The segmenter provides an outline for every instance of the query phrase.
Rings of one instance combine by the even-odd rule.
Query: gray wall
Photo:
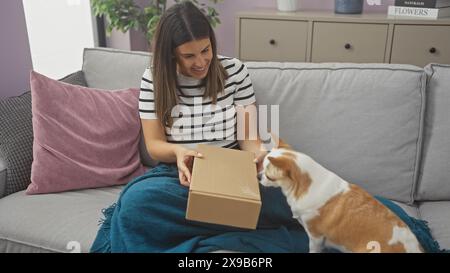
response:
[[[29,90],[29,73],[32,68],[32,64],[24,14],[22,0],[0,0],[0,35],[1,39],[0,48],[0,99],[11,96],[15,96]]]

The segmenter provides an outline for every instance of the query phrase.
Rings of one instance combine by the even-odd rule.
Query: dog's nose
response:
[[[257,179],[260,180],[262,179],[262,172],[261,172],[257,174]]]

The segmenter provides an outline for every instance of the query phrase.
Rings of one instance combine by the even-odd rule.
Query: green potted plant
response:
[[[116,29],[125,33],[126,32],[131,29],[142,31],[146,36],[148,43],[152,40],[157,24],[162,14],[166,9],[167,0],[150,0],[146,1],[132,0],[91,0],[92,8],[96,16],[104,16],[108,23],[106,29],[107,35],[110,35],[113,29]],[[214,7],[201,2],[197,0],[189,0],[199,7],[202,12],[207,16],[210,22],[213,27],[220,23],[219,14]],[[216,4],[224,0],[209,0],[209,2]],[[175,4],[184,0],[174,0]]]

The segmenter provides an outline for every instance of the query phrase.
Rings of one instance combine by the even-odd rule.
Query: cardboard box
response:
[[[256,165],[253,161],[254,157],[253,153],[244,151],[223,148],[199,144],[196,150],[203,154],[203,158],[195,158],[193,168],[186,215],[186,219],[250,229],[255,229],[257,224],[261,207],[261,203],[259,187],[257,178]]]

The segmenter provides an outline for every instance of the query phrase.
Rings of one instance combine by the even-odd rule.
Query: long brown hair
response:
[[[217,57],[217,45],[214,32],[207,18],[195,5],[188,1],[185,1],[174,5],[165,11],[158,23],[154,37],[153,48],[153,64],[152,71],[156,114],[162,125],[171,127],[173,123],[171,112],[172,108],[178,104],[177,85],[177,64],[175,56],[175,49],[179,46],[187,42],[200,39],[209,38],[211,43],[212,57],[207,76],[204,78],[202,83],[205,87],[204,98],[211,98],[212,103],[216,104],[218,94],[224,91],[225,80],[228,76],[227,72],[221,64]]]

